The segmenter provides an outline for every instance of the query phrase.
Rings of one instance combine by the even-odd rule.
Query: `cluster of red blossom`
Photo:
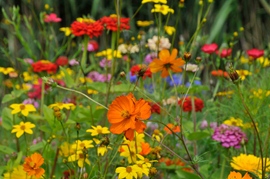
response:
[[[204,103],[202,99],[196,97],[192,97],[188,96],[189,97],[184,97],[179,100],[178,103],[182,108],[184,112],[191,112],[193,108],[193,104],[192,104],[194,100],[194,110],[195,112],[202,111],[203,107],[204,107]]]
[[[205,53],[210,54],[214,53],[218,54],[221,58],[225,58],[231,55],[232,51],[232,49],[230,48],[226,49],[222,49],[221,51],[222,52],[218,51],[218,45],[215,43],[211,43],[213,44],[206,44],[202,46],[201,50]],[[251,57],[255,59],[260,57],[264,55],[264,50],[260,50],[255,48],[251,49],[246,51],[249,57]]]
[[[95,37],[99,37],[102,33],[104,29],[111,30],[111,31],[124,30],[128,30],[130,29],[129,20],[131,19],[127,18],[120,18],[120,22],[118,25],[118,20],[117,16],[106,16],[96,21],[92,20],[84,21],[85,20],[79,21],[74,21],[71,25],[71,31],[73,35],[77,36],[81,36],[86,35],[90,37],[91,38]]]

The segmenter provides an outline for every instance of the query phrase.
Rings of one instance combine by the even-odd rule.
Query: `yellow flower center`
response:
[[[156,135],[159,135],[160,131],[156,129],[155,129],[153,133]]]
[[[100,134],[102,134],[102,129],[97,129],[97,133]]]
[[[84,143],[81,143],[80,146],[81,147],[83,148],[85,145]]]
[[[127,173],[131,173],[132,172],[132,168],[131,167],[127,167],[126,170]]]
[[[26,108],[24,104],[21,104],[20,107],[21,110],[24,110]]]
[[[122,111],[122,112],[121,116],[125,119],[129,119],[131,115],[130,116],[129,111],[126,110]]]
[[[26,126],[25,128],[25,125],[21,125],[20,128],[21,130],[25,130]]]
[[[35,163],[34,162],[30,162],[29,164],[31,168],[34,168],[35,167]]]
[[[82,153],[79,154],[79,159],[84,159],[85,157],[86,156]]]

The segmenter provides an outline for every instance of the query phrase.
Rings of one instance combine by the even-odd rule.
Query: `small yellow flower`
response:
[[[92,143],[94,142],[91,140],[86,140],[80,141],[82,140],[76,140],[74,144],[72,145],[72,149],[77,150],[75,151],[87,149],[89,148],[93,148],[94,147]]]
[[[64,142],[60,147],[60,155],[66,157],[67,157],[75,153],[75,151],[72,147],[72,144],[70,144],[66,142]]]
[[[170,6],[165,5],[155,4],[153,9],[150,11],[153,13],[157,12],[158,13],[162,13],[163,15],[167,15],[168,13],[172,13],[173,15],[174,11],[174,10],[170,8],[168,7]]]
[[[133,177],[136,178],[138,177],[138,174],[137,173],[141,171],[141,167],[140,169],[137,165],[132,165],[134,166],[120,167],[116,168],[116,171],[114,172],[119,173],[118,179],[122,179],[124,178],[129,179],[133,179]]]
[[[158,141],[159,143],[163,137],[163,134],[157,129],[155,129],[152,135],[152,139],[154,139]]]
[[[90,132],[91,134],[91,136],[96,136],[102,134],[109,134],[110,132],[107,127],[103,127],[99,125],[98,126],[94,127],[96,126],[90,126],[94,129],[90,129],[86,130],[86,132]]]
[[[246,76],[253,74],[247,70],[236,70],[236,71],[241,79],[241,80],[245,80]]]
[[[89,166],[90,164],[90,162],[88,158],[89,157],[88,154],[84,153],[84,151],[80,150],[81,151],[77,151],[76,154],[74,154],[68,157],[68,161],[70,162],[79,161],[77,162],[79,167],[82,168],[86,165],[85,164],[86,162]]]
[[[15,168],[12,168],[14,169],[10,172],[8,172],[4,173],[4,178],[2,179],[37,179],[37,177],[33,176],[28,176],[26,172],[24,170],[23,165],[19,165]]]
[[[82,22],[89,23],[93,23],[96,21],[94,19],[90,18],[84,18],[80,17],[75,19],[77,20],[75,21]]]
[[[135,163],[137,161],[138,155],[140,156],[139,152],[140,153],[142,150],[140,143],[135,143],[137,142],[133,141],[126,140],[120,148],[120,156],[126,157],[128,159],[128,163]]]
[[[88,89],[87,92],[89,94],[98,94],[98,91],[90,89]]]
[[[142,4],[143,4],[151,2],[156,3],[160,3],[167,4],[167,0],[142,0]]]
[[[239,118],[230,117],[229,119],[224,121],[223,124],[236,126],[241,127],[243,127],[244,126],[243,121]]]
[[[96,144],[97,144],[98,148],[97,147],[97,152],[99,156],[102,155],[100,156],[104,156],[104,154],[108,152],[108,149],[112,149],[110,146],[103,144],[103,141],[99,140],[95,138],[93,139]]]
[[[28,116],[29,112],[33,112],[36,111],[36,107],[35,109],[34,105],[30,104],[24,104],[20,103],[22,104],[12,104],[11,103],[10,108],[14,109],[11,111],[11,114],[16,114],[20,112],[21,112],[22,115],[27,116]]]
[[[66,103],[59,102],[55,103],[48,106],[53,109],[55,107],[57,107],[62,110],[63,108],[64,110],[64,108],[68,110],[76,108],[74,107],[76,106],[72,103]]]
[[[59,29],[61,31],[65,33],[65,36],[69,36],[72,32],[70,27],[63,27]]]
[[[29,122],[23,123],[25,122],[20,122],[20,124],[18,125],[14,125],[12,130],[11,133],[16,133],[16,137],[18,138],[22,136],[24,133],[33,134],[33,132],[31,128],[34,128],[35,126],[35,125]]]
[[[141,27],[145,27],[149,26],[155,22],[151,21],[139,21],[141,20],[137,21],[137,25]]]
[[[12,72],[15,72],[15,69],[11,67],[3,68],[5,67],[0,67],[0,73],[4,73],[2,74],[6,75]]]
[[[172,35],[176,30],[173,26],[164,26],[164,28],[165,30],[168,35]]]
[[[270,66],[270,60],[268,58],[264,57],[259,57],[258,59],[257,57],[257,61],[259,61],[259,64],[260,62],[263,67],[267,67]]]
[[[113,53],[112,49],[107,49],[105,50],[104,50],[95,54],[97,55],[95,56],[100,57],[106,57],[108,61],[109,60],[112,60],[113,56],[116,58],[122,58],[121,52],[118,50],[114,50],[114,51]]]

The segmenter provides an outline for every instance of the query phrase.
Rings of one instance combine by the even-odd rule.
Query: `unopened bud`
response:
[[[201,57],[196,57],[195,61],[197,62],[195,63],[201,63],[202,59]]]
[[[126,76],[125,72],[121,71],[123,72],[120,72],[120,77],[125,77]]]
[[[82,128],[81,127],[80,123],[76,123],[75,129],[78,131]]]
[[[187,52],[185,52],[184,55],[184,59],[186,62],[190,60],[191,56],[191,53]]]

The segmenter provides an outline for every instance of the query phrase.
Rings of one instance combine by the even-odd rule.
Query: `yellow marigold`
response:
[[[243,127],[244,125],[243,126],[243,121],[239,118],[230,117],[230,118],[224,121],[223,124],[229,125],[232,126],[233,125],[234,126]]]
[[[153,9],[150,11],[153,13],[162,13],[163,15],[167,15],[168,13],[172,13],[173,15],[174,11],[174,10],[168,7],[170,6],[166,5],[155,4]]]
[[[143,4],[151,2],[156,3],[160,3],[167,4],[167,0],[142,0],[142,4]]]
[[[149,26],[155,22],[151,21],[139,21],[141,20],[137,21],[137,25],[141,27],[145,27]]]
[[[6,75],[12,72],[15,72],[15,69],[11,67],[3,68],[5,67],[0,67],[0,73],[4,73],[2,74]]]

